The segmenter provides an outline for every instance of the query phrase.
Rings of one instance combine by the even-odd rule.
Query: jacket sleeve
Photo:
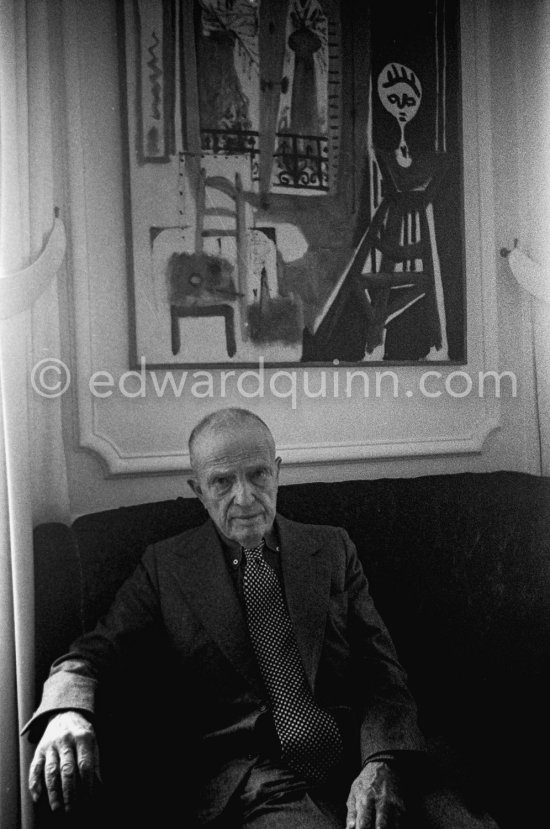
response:
[[[73,642],[68,653],[57,659],[52,665],[48,678],[44,684],[42,698],[39,706],[21,733],[28,733],[32,742],[37,740],[51,716],[64,710],[77,710],[89,717],[94,715],[96,690],[104,675],[112,670],[121,654],[138,639],[158,626],[160,617],[154,547],[148,549],[134,572],[120,588],[108,613],[99,621],[94,630],[83,635]]]
[[[354,666],[354,695],[361,720],[360,737],[361,757],[363,764],[378,753],[424,750],[424,739],[418,726],[416,704],[408,688],[406,674],[399,662],[391,637],[376,609],[368,588],[368,584],[357,555],[356,548],[345,530],[341,529],[346,557],[346,588],[348,596],[348,635]]]

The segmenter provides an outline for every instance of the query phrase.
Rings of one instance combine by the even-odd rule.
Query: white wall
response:
[[[484,95],[490,90],[489,107],[475,133],[481,143],[474,155],[468,139],[465,148],[469,182],[477,176],[479,187],[468,195],[467,222],[471,220],[468,283],[469,369],[475,373],[479,367],[514,372],[518,380],[518,397],[502,396],[498,410],[480,408],[479,400],[460,400],[447,396],[435,401],[400,399],[301,400],[295,412],[287,401],[269,397],[249,405],[268,420],[279,442],[287,447],[281,482],[387,477],[503,469],[539,472],[538,428],[534,400],[531,308],[497,251],[518,236],[527,238],[524,204],[529,202],[531,215],[540,215],[537,175],[520,155],[526,136],[516,109],[520,102],[517,69],[510,57],[514,49],[529,53],[529,31],[523,37],[511,12],[524,16],[523,5],[493,1],[488,19],[489,53],[483,53],[484,31],[479,33],[477,78],[485,78]],[[113,5],[109,0],[51,3],[56,38],[63,33],[68,65],[54,40],[59,84],[64,78],[67,86],[58,93],[68,101],[69,131],[60,122],[58,200],[73,240],[64,301],[63,351],[75,381],[63,399],[63,421],[72,515],[187,494],[185,464],[178,460],[193,423],[219,401],[141,399],[105,401],[91,409],[81,390],[84,372],[106,368],[116,377],[128,369],[129,331],[122,192],[120,126]],[[175,457],[172,474],[112,474],[117,465],[108,458],[134,454],[137,446],[141,458]],[[295,446],[330,445],[331,441],[369,447],[366,457],[353,461],[314,463],[315,451],[295,451]],[[476,424],[496,412],[501,429],[491,432],[478,452],[466,451],[465,433],[484,433]],[[103,461],[96,452],[83,450],[83,435],[93,435],[93,444],[102,447]],[[402,378],[417,380],[418,369],[400,369]],[[493,288],[496,296],[493,319],[488,311]],[[235,394],[223,404],[247,404]],[[120,470],[134,468],[122,458]],[[492,157],[492,167],[477,163]],[[481,108],[471,110],[464,110],[477,118]],[[475,25],[485,27],[482,15]],[[481,211],[482,221],[472,220]]]
[[[518,238],[520,248],[544,269],[543,278],[550,285],[550,4],[541,0],[516,1],[504,5],[510,13],[504,14],[500,4],[495,4],[495,14],[512,48],[511,54],[507,56],[505,48],[495,48],[495,75],[509,75],[512,69],[514,88],[510,90],[516,103],[514,131],[515,143],[510,154],[516,177],[517,196],[514,200],[516,228],[513,238]],[[540,436],[540,463],[545,474],[550,474],[550,305],[535,299],[529,300],[523,291],[519,291],[525,317],[525,330],[531,330],[532,338],[529,353],[536,371],[536,391],[539,405],[535,409]],[[501,113],[503,133],[508,122],[506,115],[506,102],[503,98]],[[506,173],[503,168],[500,175],[504,181]],[[507,195],[502,193],[503,206]],[[505,63],[510,65],[506,73]]]

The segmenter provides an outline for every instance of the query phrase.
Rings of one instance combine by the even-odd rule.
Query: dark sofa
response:
[[[547,776],[550,625],[550,480],[521,473],[496,472],[284,486],[279,491],[279,511],[290,518],[306,522],[345,526],[357,546],[378,607],[391,632],[417,700],[424,732],[442,745],[444,761],[460,769],[468,785],[476,783],[489,810],[504,829],[547,826],[546,804]],[[82,516],[71,525],[43,524],[35,530],[37,699],[50,662],[107,609],[118,586],[132,570],[148,544],[203,522],[205,514],[197,500],[179,498]],[[109,730],[120,716],[124,722],[115,729],[118,741],[130,739],[138,716],[148,737],[176,734],[177,702],[169,694],[174,685],[140,675],[141,692],[129,702],[126,693],[105,705],[107,726],[102,726],[105,773],[118,779],[122,763]],[[131,800],[140,789],[134,776],[125,790]],[[121,684],[141,666],[123,669]],[[147,747],[148,762],[156,749]]]

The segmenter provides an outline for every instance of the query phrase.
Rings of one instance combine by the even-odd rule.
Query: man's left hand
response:
[[[399,777],[395,770],[388,764],[382,761],[373,761],[367,763],[359,775],[352,784],[347,802],[347,814],[346,829],[399,829],[405,809],[403,798],[400,789]]]

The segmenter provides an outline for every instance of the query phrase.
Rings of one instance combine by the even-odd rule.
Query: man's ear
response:
[[[279,476],[280,468],[282,460],[281,457],[276,457],[275,459],[276,471],[276,475],[278,481]]]

